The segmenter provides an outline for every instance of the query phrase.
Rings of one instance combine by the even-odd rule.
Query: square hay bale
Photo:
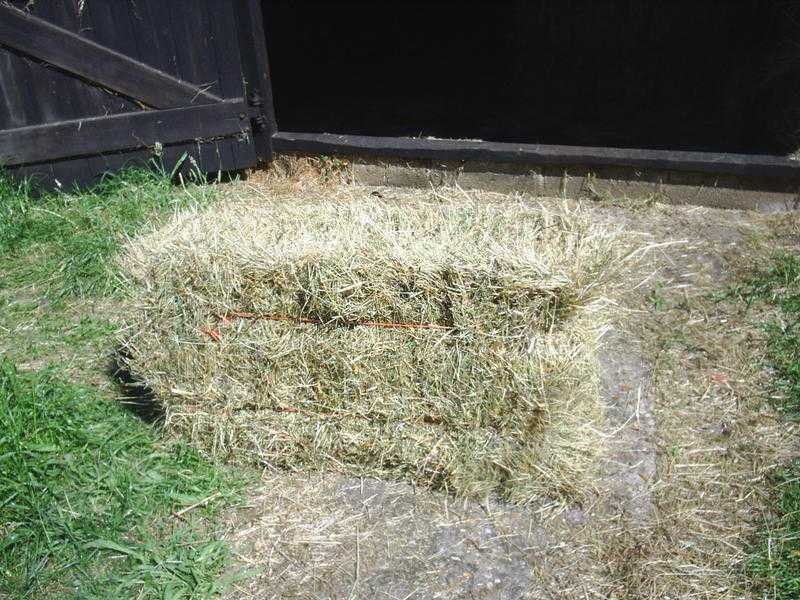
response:
[[[167,426],[186,434],[197,446],[216,456],[292,469],[329,469],[362,475],[404,478],[471,497],[494,493],[520,504],[538,496],[580,497],[600,444],[597,345],[605,325],[603,293],[625,259],[616,235],[567,210],[555,214],[517,202],[487,203],[456,201],[393,204],[367,199],[346,201],[233,203],[204,212],[180,214],[165,228],[131,242],[121,263],[130,280],[134,304],[122,337],[127,366],[166,405]]]

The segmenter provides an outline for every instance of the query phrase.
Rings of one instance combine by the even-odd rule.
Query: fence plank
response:
[[[176,78],[83,37],[8,5],[0,4],[0,44],[58,67],[92,82],[140,101],[154,108],[172,108],[207,102],[218,102],[222,99],[198,87]]]
[[[17,165],[61,158],[83,156],[152,146],[157,142],[168,144],[194,139],[204,139],[230,136],[249,131],[250,108],[240,99],[215,104],[158,111],[147,111],[84,119],[14,129],[0,132],[0,165]]]

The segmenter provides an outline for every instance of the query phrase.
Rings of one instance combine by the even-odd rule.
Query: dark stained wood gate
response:
[[[390,137],[323,133],[330,130],[323,122],[317,131],[289,131],[276,125],[262,9],[271,0],[0,0],[0,169],[59,187],[96,182],[103,174],[131,164],[145,164],[157,155],[167,168],[195,169],[208,173],[236,171],[270,159],[272,152],[340,154],[445,161],[493,161],[580,168],[617,167],[752,177],[776,180],[794,190],[800,178],[800,161],[774,156],[480,141]],[[324,108],[328,104],[323,88],[312,99]],[[284,57],[296,52],[289,35],[282,51]],[[308,23],[270,23],[275,27],[306,27]]]
[[[197,169],[209,173],[244,169],[270,157],[270,136],[275,130],[260,3],[256,0],[0,0],[0,166],[18,175],[34,177],[58,186],[94,183],[104,173],[159,157],[167,168]]]

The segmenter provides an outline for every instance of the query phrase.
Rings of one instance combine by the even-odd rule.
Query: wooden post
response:
[[[262,161],[272,160],[272,137],[277,130],[272,88],[261,4],[260,0],[235,0],[234,4],[240,43],[242,68],[245,79],[245,92],[250,105],[258,110],[259,114],[253,120],[253,132],[256,155]]]

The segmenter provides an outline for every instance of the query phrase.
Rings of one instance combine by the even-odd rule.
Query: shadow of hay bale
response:
[[[164,423],[166,415],[165,407],[158,399],[152,388],[135,376],[126,365],[126,361],[130,358],[124,350],[119,349],[113,353],[107,369],[108,376],[116,383],[120,390],[119,402],[123,408],[131,413],[144,422],[150,424],[160,425]]]

